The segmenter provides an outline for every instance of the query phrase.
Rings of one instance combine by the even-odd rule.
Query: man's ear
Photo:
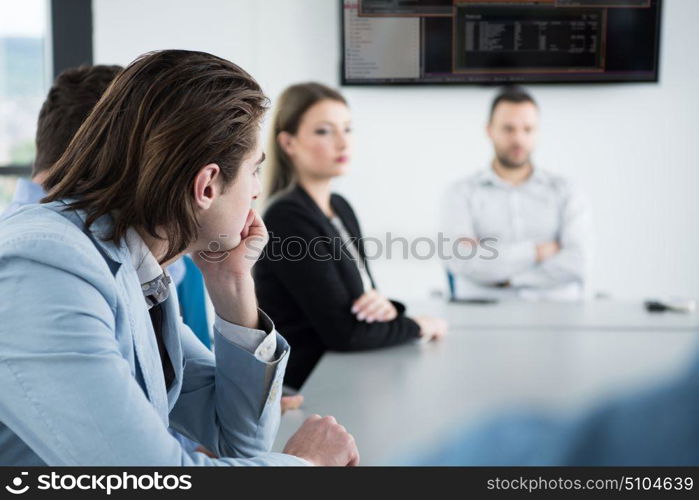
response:
[[[488,137],[488,138],[492,140],[492,122],[490,121],[486,124],[485,129],[486,133]]]
[[[285,131],[281,131],[277,136],[277,142],[282,149],[287,155],[291,156],[293,153],[293,141],[294,137],[289,133]]]
[[[197,207],[201,209],[208,209],[211,205],[214,199],[219,193],[219,184],[218,180],[220,173],[220,169],[217,164],[211,163],[201,168],[195,177],[193,186],[194,192],[194,199]]]

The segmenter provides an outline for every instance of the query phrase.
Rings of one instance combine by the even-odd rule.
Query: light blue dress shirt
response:
[[[163,304],[163,340],[175,372],[174,382],[166,388],[154,331],[127,245],[103,240],[113,226],[111,216],[103,216],[87,231],[81,230],[86,214],[72,211],[73,221],[55,210],[66,207],[62,202],[24,207],[0,222],[0,355],[0,465],[59,465],[166,466],[189,465],[307,465],[302,459],[270,451],[280,421],[280,389],[289,352],[288,343],[275,331],[271,321],[261,312],[263,332],[256,333],[259,339],[274,331],[276,351],[272,362],[266,362],[231,340],[231,335],[247,336],[247,330],[222,332],[215,328],[215,355],[204,347],[179,317],[175,286],[171,285],[170,296]],[[206,447],[221,458],[212,460],[203,454],[185,450],[168,431],[168,426]]]
[[[516,297],[538,299],[575,300],[582,299],[591,259],[592,239],[591,214],[584,196],[562,177],[537,168],[525,182],[516,186],[507,183],[490,168],[450,186],[442,204],[442,230],[448,241],[447,250],[451,251],[456,240],[481,241],[473,253],[470,246],[449,254],[445,266],[454,278],[454,295],[458,298],[501,298]],[[557,241],[562,248],[556,255],[540,263],[536,261],[536,244]],[[504,282],[510,282],[508,287],[496,286]]]

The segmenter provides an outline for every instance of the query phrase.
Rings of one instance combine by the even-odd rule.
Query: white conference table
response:
[[[326,354],[301,390],[306,399],[302,409],[284,414],[274,450],[280,451],[287,440],[310,414],[333,415],[354,435],[365,465],[391,464],[401,457],[420,451],[457,428],[476,425],[492,417],[522,410],[568,412],[587,408],[608,398],[659,383],[680,373],[699,352],[699,331],[688,322],[684,326],[673,316],[662,315],[668,322],[665,329],[660,321],[653,330],[638,321],[639,313],[631,308],[600,307],[602,318],[595,318],[590,309],[568,315],[553,307],[533,304],[539,312],[547,307],[553,314],[547,318],[528,314],[512,303],[503,308],[530,320],[523,328],[507,327],[508,314],[481,314],[479,321],[485,326],[454,326],[454,320],[462,317],[461,309],[451,312],[452,330],[443,341],[424,344],[413,344],[367,352]],[[566,318],[574,319],[560,328],[555,325]],[[623,328],[622,318],[631,325]]]
[[[690,329],[699,330],[699,309],[689,313],[673,312],[669,311],[652,313],[645,310],[643,301],[626,301],[597,299],[583,302],[564,302],[507,300],[492,304],[474,304],[452,303],[436,300],[416,301],[407,305],[408,314],[413,316],[423,314],[444,317],[453,328],[476,328],[480,329],[501,328],[534,329],[548,328],[563,329],[573,328],[614,330],[641,329],[652,331],[659,330]]]

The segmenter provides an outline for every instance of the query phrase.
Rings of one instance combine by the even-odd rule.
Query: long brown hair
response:
[[[113,233],[106,238],[119,243],[130,226],[141,226],[153,237],[167,240],[168,250],[162,261],[168,260],[184,250],[198,235],[198,223],[194,206],[193,180],[203,166],[213,162],[219,165],[224,188],[235,178],[242,160],[255,148],[260,121],[269,103],[256,81],[242,69],[233,63],[207,53],[178,50],[166,50],[145,54],[134,61],[117,77],[82,125],[59,160],[50,171],[44,185],[49,192],[42,202],[48,202],[64,198],[74,198],[70,207],[87,211],[88,226],[104,214],[111,213],[114,218]],[[164,228],[165,236],[155,233],[158,226]]]
[[[280,145],[277,139],[280,132],[286,132],[293,135],[297,133],[300,122],[306,111],[319,101],[329,99],[347,104],[346,99],[337,91],[320,83],[311,82],[291,85],[282,93],[276,104],[272,125],[270,138],[267,151],[266,170],[268,174],[265,191],[267,200],[276,193],[287,188],[295,179],[293,162]]]

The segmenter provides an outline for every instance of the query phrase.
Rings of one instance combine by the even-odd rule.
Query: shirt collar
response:
[[[503,182],[495,172],[492,167],[490,167],[483,171],[479,173],[479,180],[482,185],[501,185]]]
[[[157,260],[143,240],[135,229],[132,227],[127,230],[125,237],[125,242],[131,256],[131,262],[138,276],[139,282],[148,306],[151,307],[167,300],[169,293],[169,287],[171,279],[167,272],[163,270]]]
[[[531,175],[527,182],[540,183],[545,182],[546,180],[546,176],[544,172],[544,171],[539,168],[533,168],[532,174]]]
[[[500,178],[491,165],[479,174],[479,180],[482,185],[494,185],[509,188],[515,187]],[[545,181],[545,174],[541,169],[534,167],[531,174],[528,179],[518,187],[524,186],[530,183],[540,183]]]
[[[13,197],[12,202],[22,204],[31,204],[38,203],[46,194],[41,185],[25,178],[18,178],[16,184],[15,191]]]

